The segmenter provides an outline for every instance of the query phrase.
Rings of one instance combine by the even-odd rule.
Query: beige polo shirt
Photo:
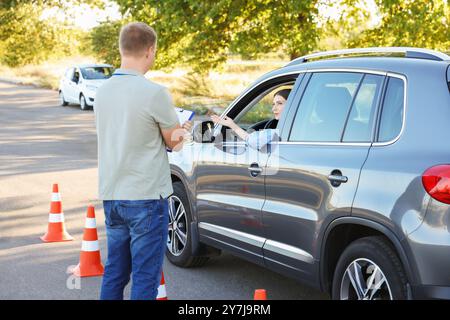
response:
[[[165,198],[173,192],[170,175],[170,170],[166,148],[159,129],[174,128],[179,122],[171,98],[166,88],[150,81],[137,71],[125,69],[117,69],[111,78],[107,80],[97,91],[94,104],[98,142],[98,158],[99,200],[141,200]]]

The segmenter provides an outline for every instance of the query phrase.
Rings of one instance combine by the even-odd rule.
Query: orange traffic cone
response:
[[[99,248],[97,230],[96,226],[95,211],[94,207],[92,205],[88,205],[87,214],[84,231],[81,251],[80,256],[80,262],[72,271],[75,276],[82,277],[101,276],[104,272],[104,268],[101,262],[100,252]]]
[[[65,229],[64,219],[64,215],[62,211],[61,197],[58,188],[58,184],[53,184],[53,188],[51,202],[49,217],[48,230],[44,236],[40,237],[42,241],[47,242],[53,242],[70,241],[74,239]]]
[[[267,296],[266,291],[265,289],[257,289],[256,291],[255,289],[254,296],[254,300],[267,300]]]
[[[164,276],[163,271],[161,277],[160,286],[158,288],[158,293],[156,301],[157,300],[168,300],[166,292]]]

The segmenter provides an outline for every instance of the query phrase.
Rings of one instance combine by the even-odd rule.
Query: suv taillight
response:
[[[423,173],[422,178],[422,182],[425,189],[430,196],[435,199],[446,204],[450,204],[450,165],[438,165],[428,169]]]

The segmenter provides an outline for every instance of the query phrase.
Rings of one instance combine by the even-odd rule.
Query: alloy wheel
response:
[[[350,263],[345,271],[341,282],[340,295],[341,300],[393,300],[392,292],[388,280],[379,266],[369,259],[363,258],[359,258]]]
[[[80,106],[82,110],[86,110],[87,108],[85,97],[82,95],[80,99]]]
[[[178,256],[182,254],[187,244],[187,239],[188,233],[186,211],[183,204],[177,196],[173,195],[169,199],[169,219],[167,247],[171,254],[175,256]]]

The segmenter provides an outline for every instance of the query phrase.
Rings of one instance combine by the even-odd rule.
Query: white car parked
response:
[[[96,91],[104,82],[107,79],[111,76],[114,71],[112,65],[102,64],[86,64],[72,67],[66,70],[65,74],[60,81],[59,92],[60,102],[62,106],[66,106],[70,103],[79,104],[82,110],[85,110],[93,106],[95,98]]]

